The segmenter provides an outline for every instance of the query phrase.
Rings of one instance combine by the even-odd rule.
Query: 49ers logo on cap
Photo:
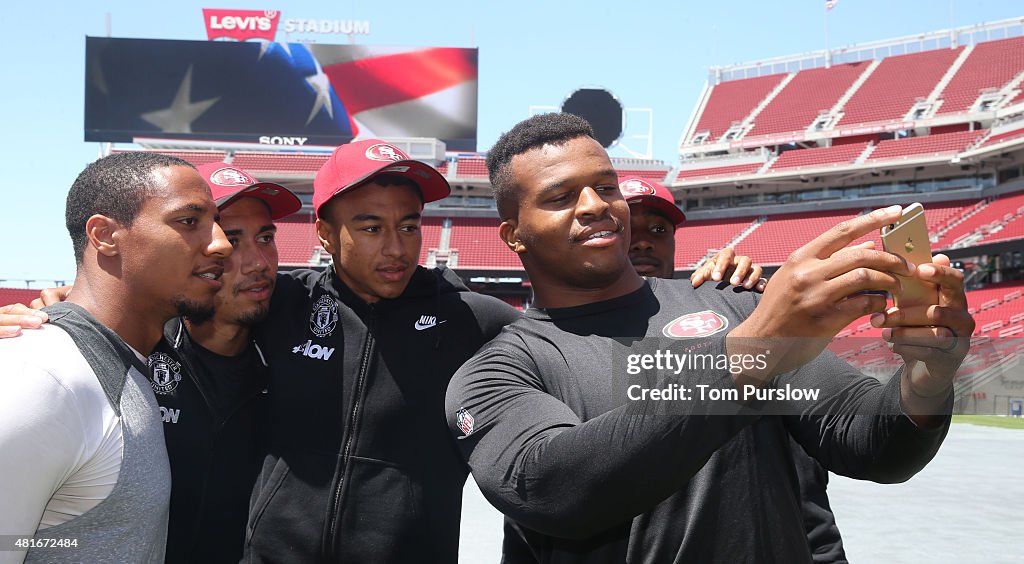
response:
[[[656,195],[655,187],[644,181],[639,179],[631,179],[620,184],[620,190],[627,198],[631,196]]]
[[[685,339],[702,337],[712,335],[724,330],[728,327],[728,320],[720,314],[709,310],[688,314],[679,317],[668,324],[663,329],[664,336],[677,339]]]
[[[210,177],[211,182],[221,186],[249,186],[256,183],[255,179],[243,172],[235,168],[225,167],[215,171]]]
[[[366,149],[365,155],[368,159],[382,161],[391,161],[408,160],[409,158],[403,151],[391,145],[385,144],[375,144]]]

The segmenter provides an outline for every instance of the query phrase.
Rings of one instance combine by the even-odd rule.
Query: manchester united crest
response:
[[[728,328],[728,320],[723,316],[713,311],[707,310],[701,312],[688,314],[678,317],[663,328],[663,336],[678,339],[685,339],[703,337],[718,333]]]
[[[331,335],[336,327],[338,319],[338,307],[334,299],[327,295],[322,295],[313,305],[310,321],[310,328],[314,335],[323,338]]]
[[[149,356],[148,361],[150,369],[150,374],[151,386],[156,394],[165,395],[172,393],[176,388],[182,378],[181,373],[181,365],[170,356],[162,352],[157,352]]]

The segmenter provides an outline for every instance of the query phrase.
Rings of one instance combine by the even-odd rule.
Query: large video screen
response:
[[[443,140],[449,150],[476,151],[478,50],[461,48],[420,48],[289,43],[185,41],[87,37],[86,46],[85,141],[131,142],[134,137],[145,137],[301,145],[337,145],[357,137],[431,137]]]

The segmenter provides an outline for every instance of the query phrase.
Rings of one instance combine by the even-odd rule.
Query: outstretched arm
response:
[[[449,386],[445,404],[449,424],[482,492],[498,510],[528,527],[542,533],[565,538],[584,538],[638,515],[671,495],[690,479],[718,448],[758,417],[752,415],[722,415],[709,413],[711,405],[701,402],[678,402],[668,414],[659,401],[630,401],[584,422],[567,404],[545,391],[525,344],[499,337],[503,342],[492,342],[458,371]],[[728,370],[709,370],[687,375],[687,383],[701,383],[720,389],[733,387]]]

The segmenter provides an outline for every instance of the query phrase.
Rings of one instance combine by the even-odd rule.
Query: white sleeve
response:
[[[41,515],[54,492],[72,473],[82,457],[85,442],[83,419],[73,393],[48,371],[18,359],[6,358],[0,364],[0,458],[0,535],[33,536],[39,526]],[[0,551],[0,562],[21,562],[25,552]]]

